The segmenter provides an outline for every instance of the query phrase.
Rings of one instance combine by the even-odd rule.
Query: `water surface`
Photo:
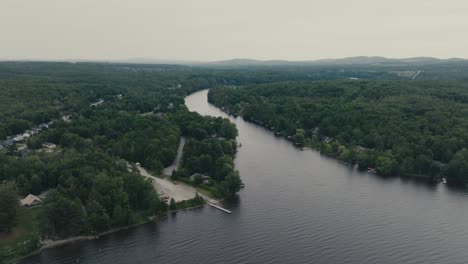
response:
[[[239,128],[239,140],[242,144],[236,159],[236,165],[246,186],[240,193],[238,200],[227,205],[234,213],[230,215],[209,207],[170,214],[155,222],[104,237],[98,240],[83,242],[59,248],[47,250],[38,255],[28,259],[22,263],[103,263],[108,264],[131,263],[178,263],[182,264],[215,263],[320,263],[390,264],[468,263],[468,196],[465,191],[451,190],[445,185],[394,178],[385,178],[361,172],[339,163],[314,151],[300,151],[285,140],[254,124],[248,123],[239,118],[230,118]],[[207,103],[207,90],[186,97],[186,104],[190,110],[205,115],[228,117],[217,108]]]

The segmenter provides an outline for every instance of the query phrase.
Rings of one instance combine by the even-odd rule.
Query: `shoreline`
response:
[[[317,151],[321,155],[323,155],[347,166],[354,166],[347,161],[343,161],[334,156],[330,155],[324,154],[318,149],[314,148],[313,146],[303,145],[296,145],[295,142],[282,133],[274,130],[260,121],[249,119],[245,119],[242,115],[234,114],[228,111],[224,107],[220,107],[208,101],[208,103],[214,106],[229,116],[236,118],[240,117],[246,122],[259,126],[272,133],[275,137],[279,137],[284,139],[290,142],[292,146],[297,148],[302,151],[309,150]],[[407,178],[417,180],[423,180],[439,182],[441,178],[435,178],[431,176],[427,175],[406,174],[385,176],[378,173],[371,173],[375,175],[382,177],[392,177]],[[360,171],[365,172],[365,170],[361,170],[357,169]]]
[[[49,249],[60,247],[83,241],[89,241],[98,239],[103,236],[108,235],[140,226],[150,223],[155,221],[162,216],[168,215],[170,213],[175,213],[181,211],[186,211],[203,207],[207,204],[205,200],[205,204],[187,208],[173,210],[169,210],[164,213],[160,215],[154,216],[149,217],[148,220],[135,224],[105,231],[95,235],[86,235],[71,237],[59,240],[44,240],[49,242],[42,243],[43,241],[41,242],[42,246],[36,250],[26,255],[13,260],[12,263],[16,263],[29,257],[39,254],[43,251]]]

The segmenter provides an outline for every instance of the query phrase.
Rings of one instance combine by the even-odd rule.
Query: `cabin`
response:
[[[359,153],[364,152],[368,150],[367,148],[361,146],[357,146],[355,149],[357,153],[358,152]]]
[[[43,142],[45,143],[42,143],[42,147],[49,149],[53,149],[56,148],[56,145],[52,143],[47,142]]]
[[[198,173],[196,173],[190,176],[190,182],[194,182],[198,179],[200,179],[202,184],[210,184],[211,178],[212,177]]]
[[[30,194],[29,195],[24,198],[25,199],[20,200],[20,202],[21,206],[28,207],[32,207],[37,206],[41,204],[42,204],[42,200],[38,197],[34,195]]]

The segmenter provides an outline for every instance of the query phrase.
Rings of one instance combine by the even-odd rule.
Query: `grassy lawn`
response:
[[[214,199],[218,199],[223,198],[214,194],[218,193],[217,192],[213,186],[197,186],[196,188],[198,192]]]
[[[40,207],[32,208],[28,208],[18,207],[18,213],[17,226],[8,234],[4,234],[0,233],[0,263],[7,263],[13,259],[22,255],[24,255],[35,249],[36,245],[36,240],[38,237],[38,233],[37,218],[39,213],[41,209]]]
[[[218,195],[217,194],[216,196],[217,192],[214,186],[200,185],[198,185],[198,186],[194,184],[187,178],[181,177],[177,177],[179,178],[175,181],[171,179],[173,182],[177,183],[177,181],[179,181],[191,186],[193,186],[198,192],[214,199],[216,199],[223,198]]]

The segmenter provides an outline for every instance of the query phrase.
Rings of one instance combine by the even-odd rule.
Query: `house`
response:
[[[24,148],[20,150],[18,150],[18,152],[19,156],[24,157],[28,156],[31,152],[29,149],[25,148]]]
[[[56,145],[52,143],[47,142],[43,142],[45,143],[42,143],[42,146],[45,148],[52,149],[56,148]]]
[[[17,135],[12,139],[16,142],[20,142],[24,140],[24,139],[23,135]]]
[[[29,195],[24,198],[25,199],[20,200],[21,207],[22,206],[27,207],[33,207],[42,204],[42,200],[38,197],[34,195],[30,194]]]
[[[1,145],[4,145],[2,146],[6,148],[14,145],[15,145],[15,141],[12,139],[8,139],[6,140],[2,142],[1,141]]]
[[[98,99],[98,101],[90,104],[90,107],[95,107],[105,102],[104,101],[103,99]]]
[[[64,115],[60,118],[65,122],[71,122],[70,115]]]
[[[44,123],[39,125],[38,124],[38,129],[41,130],[44,128],[48,128],[50,126],[48,124]]]
[[[211,180],[211,177],[198,173],[196,173],[190,176],[190,182],[194,182],[198,181],[204,184],[209,184]]]
[[[24,134],[22,135],[24,139],[27,138],[31,137],[31,134],[27,132],[24,132],[26,133],[22,133]]]
[[[27,145],[22,145],[18,147],[17,150],[20,151],[27,149]]]
[[[355,149],[357,153],[358,152],[359,153],[364,152],[368,150],[367,148],[361,146],[357,146]]]

